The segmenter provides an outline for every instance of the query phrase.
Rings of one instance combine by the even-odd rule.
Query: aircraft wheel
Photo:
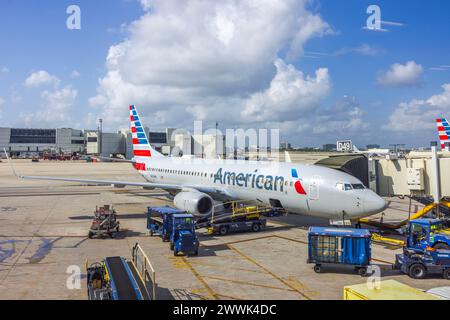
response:
[[[450,268],[449,268],[445,270],[444,269],[443,275],[444,279],[450,280]]]
[[[412,278],[417,279],[421,279],[425,278],[426,274],[426,267],[421,264],[414,264],[410,267],[409,272],[409,276]]]

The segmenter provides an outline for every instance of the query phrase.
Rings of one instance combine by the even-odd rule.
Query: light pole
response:
[[[102,141],[103,123],[103,119],[101,118],[99,119],[98,132],[98,143],[97,141],[98,147],[98,153],[100,157],[102,153]]]

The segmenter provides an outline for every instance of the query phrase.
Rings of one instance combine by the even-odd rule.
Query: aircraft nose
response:
[[[364,200],[364,205],[365,213],[369,215],[371,215],[379,213],[383,211],[387,208],[387,202],[382,198],[372,191]]]

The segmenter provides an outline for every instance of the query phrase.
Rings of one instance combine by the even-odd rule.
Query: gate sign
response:
[[[351,140],[348,140],[344,141],[337,141],[337,151],[353,151],[353,144]]]

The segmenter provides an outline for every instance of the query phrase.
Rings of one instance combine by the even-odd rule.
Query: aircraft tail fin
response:
[[[446,118],[440,118],[438,119],[436,119],[437,126],[439,134],[440,141],[442,150],[446,149],[445,148],[445,144],[446,142],[450,142],[450,125]]]
[[[136,109],[134,105],[129,106],[130,112],[130,128],[132,136],[133,152],[134,157],[136,160],[136,166],[141,165],[143,161],[156,157],[164,157],[164,156],[152,148],[149,142],[149,140],[142,125],[141,120]],[[140,171],[142,169],[136,168]]]

